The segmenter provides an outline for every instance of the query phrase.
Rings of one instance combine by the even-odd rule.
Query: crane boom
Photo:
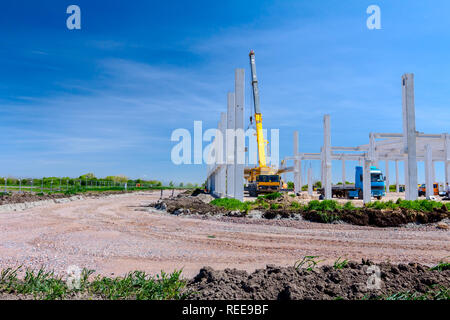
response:
[[[252,77],[253,99],[254,103],[255,119],[257,140],[258,150],[258,161],[259,167],[266,167],[265,142],[263,134],[262,121],[262,117],[260,109],[260,102],[259,97],[258,84],[256,72],[255,58],[255,54],[252,49],[249,54],[250,59],[251,73]]]

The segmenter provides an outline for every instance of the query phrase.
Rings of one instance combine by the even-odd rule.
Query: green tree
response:
[[[89,173],[85,174],[79,177],[79,179],[94,179],[97,177],[93,174],[95,173]]]

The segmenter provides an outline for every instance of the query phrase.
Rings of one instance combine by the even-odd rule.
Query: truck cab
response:
[[[370,170],[371,178],[371,195],[377,199],[381,199],[386,194],[385,191],[386,186],[385,185],[385,178],[382,173],[381,170],[374,166],[371,166]],[[353,198],[357,198],[357,197],[361,199],[363,194],[363,166],[356,166],[355,171],[355,190],[349,191],[349,197]]]

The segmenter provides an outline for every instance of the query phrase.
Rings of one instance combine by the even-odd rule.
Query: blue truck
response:
[[[356,198],[363,199],[363,167],[359,166],[356,166],[355,171],[355,184],[336,185],[332,185],[332,196],[339,198],[345,198],[352,199]],[[381,170],[374,166],[370,167],[371,179],[371,195],[377,199],[381,199],[386,194],[385,189],[385,178]],[[320,191],[323,199],[324,191],[323,187]]]

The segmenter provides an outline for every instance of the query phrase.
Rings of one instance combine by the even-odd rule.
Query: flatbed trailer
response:
[[[355,198],[362,199],[363,197],[363,169],[360,165],[355,168],[355,184],[340,184],[332,185],[332,197],[340,198],[355,199]],[[370,171],[371,173],[371,196],[376,197],[379,201],[385,194],[385,179],[382,174],[381,170],[373,166],[372,166]],[[325,195],[324,187],[318,190],[322,197],[322,199]]]

